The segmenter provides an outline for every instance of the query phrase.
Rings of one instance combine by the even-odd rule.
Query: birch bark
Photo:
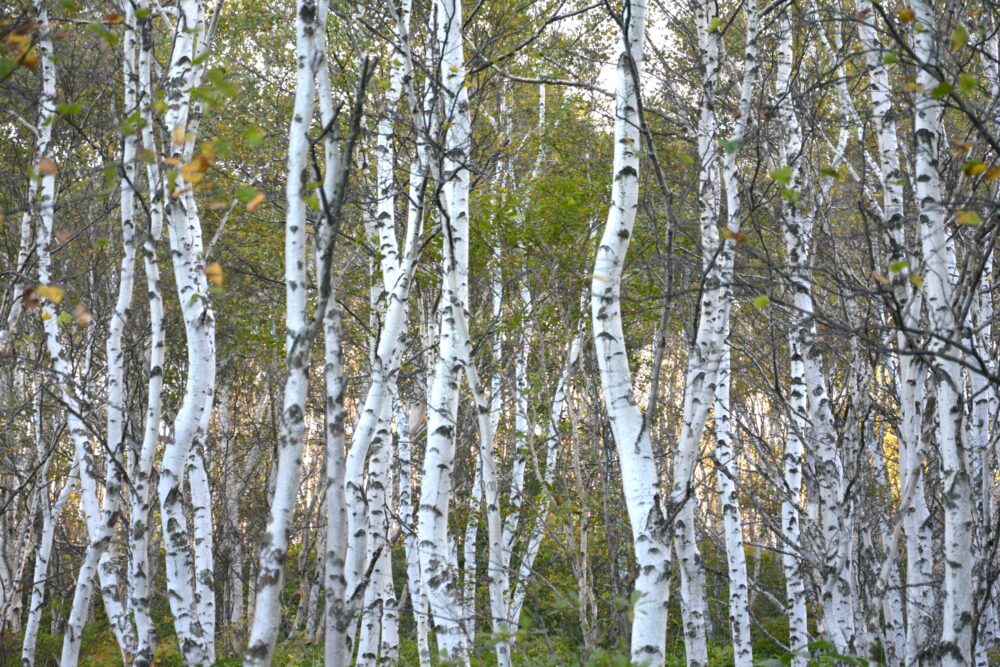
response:
[[[968,558],[972,552],[973,508],[965,439],[959,364],[955,344],[958,331],[952,300],[941,178],[938,167],[942,103],[930,94],[939,83],[933,72],[938,63],[940,43],[934,5],[926,0],[916,0],[912,5],[922,30],[914,32],[914,52],[921,64],[915,81],[922,90],[915,93],[915,190],[918,207],[924,265],[923,286],[931,334],[929,350],[934,356],[932,368],[935,396],[935,435],[940,453],[941,481],[944,494],[944,552],[941,651],[941,664],[946,667],[973,664],[973,580]]]
[[[314,114],[316,74],[322,61],[317,52],[317,33],[326,29],[318,20],[318,8],[315,0],[298,0],[296,7],[296,81],[292,120],[290,124],[287,169],[285,247],[286,339],[286,375],[278,448],[277,478],[268,523],[262,538],[254,615],[244,665],[269,665],[272,657],[280,624],[280,593],[282,588],[284,559],[287,553],[291,519],[296,505],[304,433],[309,360],[312,340],[307,316],[306,197],[309,193],[309,130]],[[328,280],[327,276],[319,274],[318,281]],[[325,314],[325,304],[320,310]]]
[[[722,336],[722,348],[715,393],[715,431],[716,439],[715,458],[720,469],[717,475],[717,486],[723,505],[724,527],[729,577],[729,619],[734,648],[734,663],[736,667],[750,667],[753,663],[749,608],[749,581],[747,577],[741,511],[737,486],[738,470],[732,444],[730,390],[731,353],[728,341],[729,322],[727,318]],[[722,154],[722,174],[725,191],[729,235],[736,235],[742,224],[741,198],[736,159],[750,119],[752,96],[758,73],[757,41],[758,37],[759,13],[756,1],[747,6],[747,22],[738,113],[733,130]],[[731,292],[733,251],[727,258],[730,264],[722,266],[721,286]]]
[[[465,80],[461,3],[455,0],[436,0],[437,40],[440,50],[440,74],[444,112],[444,155],[441,189],[443,196],[441,206],[445,254],[442,269],[438,355],[428,395],[427,445],[418,511],[418,550],[420,554],[421,580],[432,614],[440,654],[462,664],[470,664],[463,598],[451,553],[448,522],[454,460],[460,377],[464,360],[463,342],[458,329],[468,307],[468,200],[470,177],[467,161],[470,154],[471,118]]]
[[[35,510],[39,516],[40,522],[36,519],[36,527],[41,529],[36,538],[34,565],[27,619],[25,623],[21,659],[22,667],[35,667],[37,641],[45,602],[45,594],[48,575],[49,562],[52,552],[56,524],[66,503],[76,487],[78,474],[78,466],[75,458],[66,479],[53,502],[48,479],[50,458],[44,441],[41,392],[39,390],[34,400],[36,452],[39,461],[43,461],[39,474],[39,483]]]
[[[130,606],[137,632],[136,665],[142,667],[153,663],[155,632],[150,610],[150,571],[148,559],[151,504],[150,500],[152,468],[159,438],[165,349],[164,307],[160,283],[158,248],[162,234],[163,212],[163,188],[158,161],[149,160],[146,167],[149,219],[142,247],[151,332],[146,408],[142,442],[131,469],[129,532],[130,544],[129,574]],[[152,18],[147,16],[139,20],[140,42],[138,46],[139,110],[143,123],[141,136],[143,151],[156,155],[152,106],[153,99],[151,63],[152,57]],[[137,10],[149,10],[146,0],[137,3]]]
[[[915,664],[928,639],[929,611],[935,608],[934,590],[931,585],[932,535],[924,490],[923,445],[920,423],[924,400],[924,370],[915,354],[900,354],[896,363],[900,409],[899,458],[904,473],[901,488],[912,485],[911,499],[904,518],[906,561],[905,599],[906,623],[905,664]],[[880,175],[883,191],[883,228],[888,242],[890,267],[889,276],[904,326],[912,330],[918,329],[921,306],[920,293],[914,290],[910,278],[915,264],[906,249],[904,197],[897,130],[891,100],[888,70],[883,59],[885,51],[872,24],[875,14],[874,6],[869,3],[870,20],[859,22],[859,32],[866,49],[872,112],[877,134]],[[903,331],[896,334],[899,350],[914,351],[917,343]]]
[[[809,641],[806,600],[806,584],[802,562],[801,517],[802,470],[804,465],[802,436],[806,428],[805,416],[807,408],[807,400],[804,377],[805,372],[800,339],[789,331],[790,372],[791,382],[789,408],[792,415],[792,423],[788,425],[783,462],[786,495],[782,502],[782,528],[787,546],[782,558],[784,568],[789,622],[789,646],[794,651],[800,651]],[[797,155],[801,146],[797,117],[790,98],[792,69],[792,39],[790,19],[784,12],[779,19],[779,35],[776,95],[779,100],[785,100],[778,110],[788,135],[785,155]],[[786,227],[796,224],[797,210],[789,203],[783,212]],[[786,238],[786,249],[800,253],[798,238],[797,234],[788,234]],[[792,661],[793,667],[805,667],[807,660],[797,654]],[[794,319],[789,326],[795,327]]]
[[[169,226],[173,268],[184,322],[187,342],[188,366],[184,397],[173,422],[173,431],[165,443],[158,486],[161,520],[166,550],[166,578],[175,629],[185,661],[194,666],[214,662],[214,638],[206,635],[199,612],[198,573],[184,509],[185,465],[191,448],[199,446],[205,435],[202,427],[211,411],[215,380],[215,326],[204,268],[202,230],[193,191],[181,183],[176,175],[166,180],[179,184],[173,191],[164,193],[164,214]],[[204,8],[199,0],[182,0],[177,7],[177,28],[167,78],[165,125],[171,134],[167,156],[182,162],[192,157],[196,115],[192,113],[191,91],[197,84],[200,68],[192,64],[198,52],[197,39],[204,26]]]
[[[637,153],[640,141],[638,110],[646,7],[643,0],[629,1],[624,4],[622,40],[619,45],[615,91],[614,155],[612,201],[607,223],[598,247],[591,289],[591,307],[595,349],[605,405],[619,456],[624,494],[638,569],[635,587],[631,643],[631,660],[656,666],[665,663],[666,628],[670,565],[669,529],[662,509],[657,467],[644,418],[636,404],[625,345],[620,302],[621,280],[624,262],[635,221],[638,197],[639,159]]]
[[[87,554],[79,574],[74,608],[80,612],[72,616],[64,639],[62,664],[72,665],[77,663],[85,615],[85,600],[89,603],[95,574],[99,574],[105,607],[120,647],[127,660],[134,650],[134,643],[118,621],[124,617],[124,609],[116,596],[118,592],[113,572],[98,568],[98,561],[112,536],[102,518],[102,509],[98,493],[96,460],[74,378],[61,341],[56,303],[46,297],[42,299],[42,318],[45,339],[61,400],[67,412],[67,420],[78,463],[81,489],[81,507],[86,523],[88,539]],[[37,39],[42,78],[36,153],[39,159],[50,159],[52,126],[55,121],[57,90],[51,26],[45,4],[39,0],[33,5],[39,25]],[[34,177],[39,179],[35,207],[39,220],[36,244],[38,259],[38,280],[41,285],[50,285],[52,281],[52,259],[55,212],[56,169],[38,169]]]

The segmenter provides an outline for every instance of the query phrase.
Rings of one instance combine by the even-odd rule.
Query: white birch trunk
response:
[[[83,611],[72,618],[74,624],[68,630],[65,638],[62,664],[73,665],[77,663],[85,613],[92,593],[92,581],[95,573],[101,574],[101,586],[106,595],[104,602],[109,619],[124,618],[124,608],[116,597],[117,589],[112,573],[97,567],[100,556],[112,537],[107,525],[102,520],[102,510],[98,493],[96,461],[71,368],[65,356],[60,336],[56,304],[43,297],[42,316],[45,339],[61,399],[67,411],[67,422],[79,465],[81,485],[81,507],[87,527],[88,541],[87,553],[79,574],[77,590],[80,600],[74,607]],[[52,128],[56,111],[56,75],[50,26],[46,6],[40,1],[35,4],[36,17],[40,25],[37,41],[42,71],[42,91],[39,107],[38,133],[36,149],[38,157],[50,159]],[[51,272],[55,201],[55,169],[48,169],[34,175],[39,181],[37,208],[39,223],[36,245],[38,257],[38,279],[40,284],[49,285],[53,281]],[[120,624],[113,624],[117,640],[127,660],[134,649],[134,642],[130,643]]]
[[[929,614],[935,607],[931,569],[932,538],[924,493],[922,436],[920,422],[923,411],[924,373],[916,356],[912,354],[900,354],[897,361],[898,389],[900,407],[899,460],[902,473],[901,489],[912,484],[911,503],[905,508],[904,529],[906,540],[906,640],[903,656],[905,664],[914,664],[927,641]],[[896,124],[894,119],[888,70],[883,61],[884,50],[871,23],[876,11],[869,3],[870,19],[859,23],[859,32],[866,49],[873,118],[877,133],[880,175],[883,191],[883,227],[889,245],[890,279],[898,303],[902,304],[902,321],[909,328],[919,328],[920,294],[914,292],[910,279],[912,261],[907,251],[904,229],[904,194]],[[897,344],[901,350],[912,350],[915,344],[904,332],[897,334]]]
[[[793,652],[802,650],[809,642],[806,601],[806,584],[802,562],[801,525],[802,514],[801,505],[802,482],[804,461],[802,436],[806,426],[807,399],[804,378],[805,373],[801,347],[798,337],[789,332],[790,373],[791,381],[789,407],[793,422],[788,425],[783,462],[785,489],[782,504],[782,528],[785,545],[782,558],[785,577],[787,608],[789,620],[789,646]],[[791,137],[797,137],[797,118],[790,99],[792,67],[792,38],[790,20],[784,12],[779,20],[779,35],[776,98],[786,101],[779,110],[789,137],[785,155],[798,153]],[[797,654],[792,661],[792,667],[805,667],[807,660]],[[793,219],[797,215],[794,206],[786,206],[785,215]],[[797,243],[793,235],[786,243]]]
[[[729,615],[735,667],[750,667],[753,663],[749,607],[749,583],[747,575],[739,494],[736,482],[739,476],[732,444],[730,390],[731,354],[728,339],[728,317],[723,334],[723,347],[715,393],[715,422],[717,477],[717,486],[723,506],[724,528],[729,578]],[[738,232],[742,223],[741,201],[736,160],[749,120],[753,90],[758,74],[757,38],[758,34],[759,14],[756,2],[751,2],[747,9],[747,23],[738,114],[733,131],[722,153],[722,174],[726,197],[728,228],[731,235]],[[722,286],[731,290],[733,252],[728,266],[723,266]]]
[[[620,297],[622,270],[636,216],[640,140],[638,108],[646,7],[643,0],[625,2],[624,29],[618,57],[615,92],[615,133],[612,200],[607,223],[598,247],[591,289],[591,305],[595,347],[604,401],[620,460],[624,495],[629,518],[638,570],[635,586],[631,643],[631,660],[656,666],[665,663],[666,627],[670,569],[669,528],[662,510],[657,468],[645,421],[634,398],[622,323]]]
[[[717,30],[712,29],[712,21],[718,22],[718,8],[713,1],[697,5],[696,23],[698,27],[702,83],[698,137],[699,165],[699,212],[702,246],[702,270],[705,275],[704,286],[700,300],[700,315],[694,342],[689,347],[683,406],[683,423],[673,462],[673,477],[670,501],[677,512],[674,522],[674,546],[679,563],[681,580],[680,590],[687,664],[692,667],[703,667],[708,661],[705,618],[704,571],[698,547],[695,521],[697,498],[694,486],[696,463],[706,420],[713,402],[718,368],[722,358],[729,305],[729,289],[721,284],[735,250],[735,242],[720,239],[718,229],[721,196],[716,139],[715,91],[720,63],[720,38]]]
[[[937,64],[940,45],[934,6],[926,0],[915,0],[912,5],[922,30],[914,32],[914,53],[926,66],[918,69],[916,82],[922,89],[915,94],[915,189],[918,205],[924,265],[923,286],[931,332],[929,350],[934,356],[932,370],[936,397],[935,412],[935,433],[941,461],[941,481],[944,495],[944,532],[941,664],[946,667],[971,665],[973,660],[973,582],[971,565],[973,522],[972,490],[969,475],[961,400],[959,355],[954,349],[958,328],[952,305],[952,286],[949,279],[947,244],[941,179],[938,168],[942,102],[933,98],[931,92],[939,83],[930,69]]]
[[[120,185],[120,214],[124,251],[119,274],[119,291],[106,342],[107,377],[107,455],[104,488],[104,504],[101,521],[109,538],[101,550],[98,563],[103,597],[124,601],[128,598],[119,591],[116,561],[115,526],[120,509],[124,479],[126,442],[125,369],[122,341],[132,301],[135,269],[135,207],[136,159],[139,137],[134,132],[124,136]],[[130,114],[138,112],[137,23],[134,9],[130,2],[123,2],[122,7],[125,18],[123,50],[124,112]],[[125,604],[106,607],[109,622],[129,662],[137,651],[137,638]]]
[[[427,597],[433,619],[440,657],[446,656],[460,664],[469,664],[469,644],[465,625],[464,598],[453,559],[448,523],[457,422],[460,374],[464,360],[463,342],[458,329],[468,306],[468,196],[470,176],[466,162],[470,154],[471,118],[465,80],[461,3],[454,0],[438,0],[435,4],[437,15],[437,39],[440,50],[440,68],[446,133],[443,143],[445,156],[441,184],[443,194],[442,225],[445,249],[442,276],[438,356],[428,394],[427,444],[418,510],[418,546],[421,568],[421,585]]]
[[[36,520],[36,529],[41,529],[36,539],[34,566],[27,619],[25,623],[21,659],[22,667],[35,667],[37,640],[44,606],[49,563],[52,551],[56,524],[69,497],[77,484],[78,468],[75,457],[67,478],[53,503],[50,496],[50,489],[47,480],[50,460],[44,444],[41,394],[39,390],[34,401],[36,449],[38,460],[43,461],[39,474],[40,482],[37,492],[37,498],[35,510],[40,521]]]
[[[185,467],[189,451],[206,437],[202,427],[211,411],[215,380],[215,327],[204,269],[202,230],[193,191],[176,176],[174,192],[164,192],[165,216],[169,224],[172,261],[187,341],[188,365],[184,397],[173,423],[173,432],[166,442],[161,463],[158,491],[166,557],[166,579],[174,626],[185,662],[195,665],[210,664],[214,661],[214,637],[208,636],[201,624],[196,565],[184,509],[184,489]],[[177,7],[177,29],[168,71],[167,108],[164,120],[170,135],[169,157],[182,161],[190,159],[193,152],[197,115],[192,113],[191,90],[197,85],[200,69],[192,64],[197,54],[196,40],[204,27],[203,6],[199,0],[182,0]]]
[[[437,360],[428,396],[427,443],[418,509],[418,551],[420,556],[421,584],[430,607],[440,655],[462,664],[468,664],[468,650],[464,627],[464,600],[450,553],[452,541],[447,532],[455,445],[459,374],[463,359],[457,321],[464,316],[465,305],[451,285],[458,282],[447,278],[442,279],[442,295],[440,305],[440,330]],[[467,234],[467,218],[453,214],[441,222],[449,237]],[[457,258],[450,252],[446,252],[442,273],[456,272]]]
[[[412,454],[413,430],[417,425],[416,415],[408,412],[402,401],[397,395],[394,407],[398,437],[399,501],[399,513],[404,542],[407,578],[416,631],[418,657],[421,667],[429,667],[431,659],[427,601],[422,589],[419,556],[417,552],[416,527],[413,504],[412,473]]]
[[[246,666],[270,664],[278,634],[281,610],[280,598],[291,523],[295,509],[300,474],[308,381],[307,373],[311,343],[307,313],[306,200],[311,171],[309,167],[309,129],[313,119],[315,100],[315,80],[321,60],[318,55],[316,33],[326,29],[317,19],[318,9],[315,0],[299,0],[296,5],[296,84],[292,118],[289,131],[287,175],[285,244],[286,340],[286,375],[278,448],[277,477],[268,523],[262,538],[254,615],[244,662]]]
[[[164,312],[157,253],[162,233],[163,211],[163,190],[158,161],[149,160],[146,169],[148,188],[149,227],[142,248],[146,278],[151,332],[147,397],[142,443],[132,470],[129,526],[130,548],[129,574],[128,578],[130,609],[134,619],[137,633],[136,666],[144,667],[153,663],[155,631],[150,611],[148,546],[151,514],[150,485],[153,462],[157,447],[160,428],[165,343]],[[156,148],[153,130],[151,63],[152,58],[151,17],[145,17],[138,22],[141,27],[141,42],[138,46],[139,106],[143,122],[142,135],[143,150],[156,155]],[[147,2],[141,0],[136,8],[148,10]]]

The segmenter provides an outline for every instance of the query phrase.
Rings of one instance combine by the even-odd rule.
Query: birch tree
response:
[[[645,422],[635,400],[624,339],[620,299],[623,265],[635,221],[638,195],[639,158],[636,154],[640,144],[638,112],[646,7],[642,2],[625,2],[622,17],[622,35],[616,70],[614,152],[612,202],[605,228],[598,247],[591,290],[592,327],[604,401],[622,467],[622,482],[639,573],[636,579],[631,642],[631,659],[635,662],[659,665],[664,663],[670,564],[669,530],[661,503],[657,467]]]
[[[791,382],[789,405],[792,419],[787,428],[784,456],[784,477],[786,498],[782,501],[782,520],[783,536],[789,548],[782,556],[785,574],[789,624],[789,646],[796,651],[808,643],[806,584],[801,568],[801,525],[802,515],[800,505],[804,461],[803,440],[807,403],[801,345],[798,337],[789,333],[790,372]],[[779,111],[788,138],[784,156],[797,156],[801,148],[801,139],[798,127],[798,119],[791,100],[792,52],[791,22],[786,12],[779,17],[778,58],[776,97],[784,102]],[[783,229],[789,230],[785,233],[785,242],[790,262],[803,260],[802,237],[797,233],[798,213],[792,201],[784,205]],[[794,667],[802,667],[806,662],[800,655],[793,658]],[[794,168],[793,177],[787,179],[789,183],[794,182]],[[790,323],[790,330],[797,325]]]
[[[961,388],[956,385],[961,372],[953,350],[958,332],[956,319],[952,307],[952,287],[949,276],[941,181],[938,164],[942,105],[930,92],[940,83],[932,71],[938,59],[938,50],[935,8],[929,3],[921,0],[912,4],[917,20],[925,28],[914,35],[914,52],[920,63],[916,83],[923,88],[915,94],[914,117],[915,148],[914,153],[915,190],[918,207],[924,265],[923,286],[931,337],[928,347],[934,355],[932,373],[935,398],[934,433],[940,451],[942,484],[947,500],[944,510],[944,576],[942,607],[942,665],[969,665],[973,659],[973,591],[972,570],[965,561],[972,552],[972,492],[967,460]]]

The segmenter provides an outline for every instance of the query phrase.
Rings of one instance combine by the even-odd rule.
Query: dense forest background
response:
[[[1000,658],[998,410],[993,268],[1000,218],[1000,12],[992,3],[969,0],[698,0],[693,2],[550,0],[295,0],[10,0],[0,10],[0,664],[47,665],[712,665],[795,664],[986,665]]]

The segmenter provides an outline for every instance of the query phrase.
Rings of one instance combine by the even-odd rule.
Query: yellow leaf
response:
[[[6,41],[7,48],[11,52],[13,59],[28,68],[33,69],[37,66],[38,60],[38,56],[37,49],[32,48],[32,33],[34,29],[34,25],[23,24],[17,28],[7,36]]]
[[[907,23],[911,23],[915,21],[916,17],[915,11],[911,8],[907,7],[901,9],[897,11],[897,15],[900,20]]]
[[[259,192],[247,203],[246,208],[248,212],[255,212],[266,199],[265,193]]]
[[[982,162],[977,160],[975,161],[970,161],[963,166],[963,170],[966,175],[972,177],[983,173],[987,171],[987,166]]]
[[[104,15],[103,20],[104,23],[112,25],[116,25],[124,23],[125,18],[122,14],[115,13]]]
[[[6,43],[8,50],[12,52],[17,58],[30,47],[32,39],[30,33],[16,30],[7,35]]]
[[[64,290],[59,287],[51,285],[38,285],[35,290],[38,295],[55,304],[61,303],[64,295]]]
[[[180,170],[182,178],[189,183],[196,184],[200,182],[210,166],[209,162],[200,154],[194,157],[191,161],[183,165]]]
[[[216,147],[214,141],[206,141],[201,145],[200,152],[204,159],[210,163],[214,163],[216,156]]]
[[[991,183],[999,178],[1000,178],[1000,166],[993,166],[988,169],[984,178],[987,183]]]
[[[221,266],[218,262],[213,262],[205,266],[204,271],[207,279],[215,286],[219,287],[223,286],[224,279],[223,274],[223,270]]]
[[[38,166],[38,171],[40,175],[51,176],[55,175],[58,171],[56,163],[51,159],[47,157],[43,157],[39,159]]]
[[[973,145],[971,142],[961,142],[953,141],[951,144],[951,154],[956,157],[961,157],[962,155],[967,153],[972,149]]]
[[[81,326],[86,327],[91,323],[92,319],[91,315],[85,305],[79,302],[74,308],[73,315],[77,323]]]
[[[171,166],[178,166],[182,163],[181,162],[178,158],[172,157],[170,157],[165,160],[166,164],[170,165]]]
[[[42,321],[46,321],[52,318],[51,314],[47,311],[43,310],[40,315]]]
[[[34,70],[38,63],[38,56],[37,49],[32,48],[28,53],[24,54],[23,58],[20,59],[21,64],[28,68]]]
[[[183,145],[185,140],[186,132],[185,127],[181,125],[177,125],[171,133],[171,137],[173,144],[178,145]]]
[[[745,235],[739,232],[734,232],[727,228],[723,228],[721,231],[721,236],[723,239],[735,241],[738,244],[745,242],[748,239]]]

